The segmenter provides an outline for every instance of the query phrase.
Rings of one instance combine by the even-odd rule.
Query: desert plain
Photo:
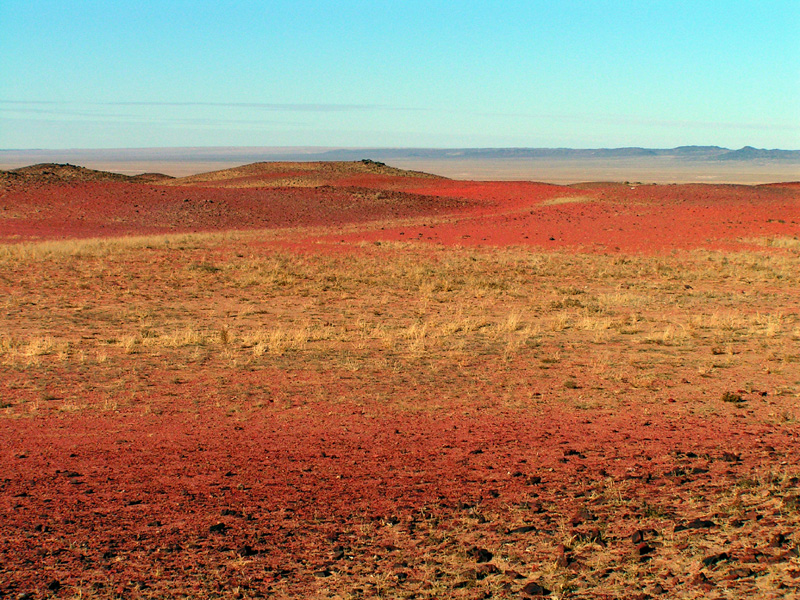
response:
[[[791,598],[800,588],[800,183],[766,185],[595,183],[559,185],[521,181],[460,181],[360,161],[321,163],[261,163],[176,179],[153,174],[131,177],[63,165],[37,165],[0,174],[0,598]]]

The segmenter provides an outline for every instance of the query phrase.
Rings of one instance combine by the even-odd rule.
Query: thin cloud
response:
[[[36,100],[0,100],[0,104],[15,106],[38,106],[42,105],[53,106],[74,107],[118,107],[122,106],[139,107],[160,107],[173,108],[177,107],[218,108],[240,108],[279,112],[317,112],[321,113],[334,112],[403,110],[417,111],[422,109],[369,104],[309,103],[269,103],[247,102],[213,102],[191,101],[182,102],[172,101],[130,101],[84,102]]]

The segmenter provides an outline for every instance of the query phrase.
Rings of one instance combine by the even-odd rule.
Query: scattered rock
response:
[[[495,565],[491,563],[486,563],[488,564],[483,564],[477,567],[475,571],[475,575],[476,579],[481,580],[485,579],[487,576],[498,573],[500,572],[499,568]]]
[[[772,537],[770,541],[769,546],[775,548],[783,546],[786,541],[786,537],[781,533],[777,533]]]
[[[468,555],[473,558],[474,558],[477,563],[487,563],[491,561],[494,555],[489,551],[483,548],[478,548],[477,546],[472,548],[468,551]]]
[[[59,581],[54,579],[47,584],[47,589],[52,592],[57,592],[61,589],[62,585]]]
[[[509,535],[523,534],[536,531],[537,530],[536,526],[530,525],[521,526],[507,531]]]
[[[212,533],[223,534],[223,535],[227,532],[228,528],[227,524],[221,523],[217,523],[209,527],[209,531]]]
[[[549,590],[533,580],[524,586],[520,591],[523,598],[535,597],[551,595]]]
[[[745,401],[741,395],[737,393],[729,391],[727,391],[722,394],[721,400],[724,402],[735,403],[742,403]]]
[[[325,578],[329,577],[333,574],[332,573],[329,569],[326,568],[312,572],[314,576],[320,578]]]
[[[723,553],[714,554],[706,557],[702,559],[703,565],[707,566],[711,566],[715,565],[720,562],[726,560],[730,560],[730,555],[726,552],[721,552]]]
[[[646,543],[642,542],[642,543],[637,544],[634,550],[634,554],[642,558],[646,558],[647,557],[654,552],[654,548]]]
[[[605,546],[605,541],[599,528],[594,527],[582,532],[575,532],[574,535],[579,539],[584,542],[594,543]]]
[[[763,553],[759,552],[754,549],[748,549],[741,553],[740,562],[747,563],[756,563],[760,562],[760,558],[764,556]]]
[[[697,529],[710,528],[715,527],[716,524],[710,520],[699,519],[695,519],[684,525],[676,525],[673,531],[677,532],[692,529]]]
[[[256,555],[258,553],[251,546],[247,545],[243,545],[238,549],[238,554],[243,557],[248,557]]]
[[[563,545],[559,545],[556,549],[556,565],[562,568],[566,568],[571,562],[571,558],[568,553],[568,549]]]
[[[731,570],[724,578],[725,580],[732,581],[737,579],[749,577],[753,575],[753,571],[747,567],[738,567]]]
[[[660,584],[656,584],[653,589],[653,593],[657,595],[661,595],[666,593],[666,588]]]
[[[691,584],[699,586],[704,589],[707,590],[713,589],[715,586],[714,582],[707,577],[704,573],[700,572],[695,575],[690,581]]]
[[[645,537],[645,532],[642,530],[638,530],[631,534],[631,540],[634,544],[638,544],[644,541]]]
[[[571,519],[570,523],[574,526],[579,525],[587,521],[595,520],[596,517],[585,507],[582,507],[574,513]]]
[[[514,570],[504,570],[504,575],[508,578],[516,580],[519,579],[523,579],[524,577],[523,575],[518,572]]]

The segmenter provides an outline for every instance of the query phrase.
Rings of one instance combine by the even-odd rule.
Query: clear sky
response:
[[[199,0],[79,1],[0,0],[0,148],[95,148],[204,146],[495,147],[670,147],[689,144],[800,149],[800,0],[619,0],[546,0],[476,2],[465,0],[233,2]]]

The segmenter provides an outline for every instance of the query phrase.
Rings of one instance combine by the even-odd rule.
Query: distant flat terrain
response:
[[[800,180],[800,151],[746,149],[732,150],[713,147],[688,147],[666,150],[634,148],[587,150],[559,149],[368,149],[245,147],[113,149],[95,150],[0,150],[0,169],[12,169],[38,163],[73,163],[96,169],[131,175],[147,172],[157,172],[179,177],[225,169],[260,161],[377,160],[399,168],[421,171],[456,179],[489,180],[525,180],[565,184],[589,181],[626,181],[650,183],[732,183],[755,184]]]

